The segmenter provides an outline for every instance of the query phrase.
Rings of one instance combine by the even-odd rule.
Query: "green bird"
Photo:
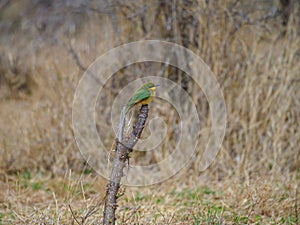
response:
[[[132,107],[139,104],[142,105],[148,104],[152,101],[155,94],[156,87],[160,86],[158,85],[156,85],[150,82],[148,83],[146,83],[139,88],[130,99],[126,106],[125,113],[126,115]]]

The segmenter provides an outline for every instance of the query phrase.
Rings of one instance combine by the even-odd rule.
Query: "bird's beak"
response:
[[[153,86],[158,87],[161,85],[157,84]]]

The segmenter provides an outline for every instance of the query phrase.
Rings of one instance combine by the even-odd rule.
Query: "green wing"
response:
[[[148,98],[151,96],[151,92],[148,90],[143,88],[138,90],[135,93],[130,99],[127,105],[128,107],[129,105],[129,107],[134,105],[135,104]]]

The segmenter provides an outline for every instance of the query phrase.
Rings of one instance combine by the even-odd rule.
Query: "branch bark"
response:
[[[148,105],[142,105],[139,113],[138,118],[129,137],[124,138],[122,133],[122,138],[118,138],[116,146],[116,156],[109,181],[106,188],[106,194],[105,201],[104,214],[103,225],[111,225],[115,224],[115,213],[117,206],[118,191],[119,191],[121,180],[124,174],[123,171],[129,159],[129,153],[130,153],[140,137],[146,122],[148,115]],[[125,118],[121,115],[120,124],[124,124],[124,120]]]

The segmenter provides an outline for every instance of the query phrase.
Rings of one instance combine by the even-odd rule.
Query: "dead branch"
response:
[[[138,117],[137,121],[133,127],[133,130],[129,137],[123,138],[118,137],[116,147],[116,156],[109,181],[106,188],[106,194],[105,201],[104,214],[103,225],[110,225],[115,224],[115,212],[117,207],[117,203],[118,193],[120,187],[121,179],[124,176],[123,171],[129,159],[129,153],[130,153],[140,137],[146,122],[148,115],[148,105],[142,105]],[[122,120],[126,119],[121,115],[120,124],[124,124]]]

